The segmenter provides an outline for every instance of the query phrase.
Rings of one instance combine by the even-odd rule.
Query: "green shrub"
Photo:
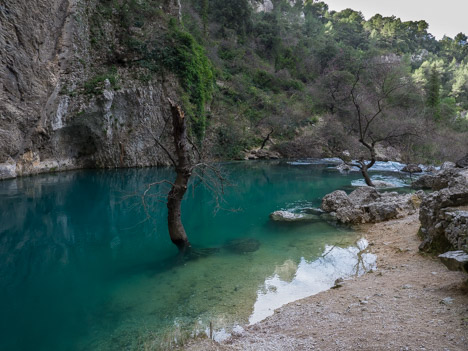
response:
[[[193,133],[198,139],[202,139],[205,132],[207,120],[205,110],[205,105],[212,95],[214,87],[214,76],[212,64],[207,57],[204,50],[195,40],[193,36],[181,29],[178,25],[175,20],[171,20],[165,47],[155,51],[156,59],[160,58],[164,68],[172,72],[178,76],[182,87],[188,97],[184,106],[186,114],[190,117],[191,129]]]
[[[118,84],[119,78],[116,67],[112,66],[107,73],[97,75],[85,82],[83,88],[85,94],[90,95],[96,95],[100,94],[104,91],[105,87],[105,83],[106,79],[109,80],[110,84],[113,89],[117,90],[121,87]]]

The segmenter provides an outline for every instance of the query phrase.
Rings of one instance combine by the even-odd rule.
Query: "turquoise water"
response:
[[[298,284],[296,272],[322,255],[328,245],[336,245],[344,248],[356,242],[356,235],[350,231],[321,221],[303,224],[273,224],[268,217],[271,212],[282,209],[299,210],[304,207],[318,207],[324,194],[339,188],[349,188],[351,182],[359,179],[359,174],[342,175],[322,164],[295,165],[284,162],[240,162],[223,165],[235,187],[227,188],[222,206],[232,211],[216,210],[216,202],[207,190],[200,186],[189,191],[183,205],[183,220],[192,245],[198,248],[220,248],[217,252],[200,259],[181,263],[176,257],[177,251],[169,239],[166,227],[166,207],[157,196],[149,197],[149,216],[143,209],[140,196],[148,183],[173,176],[169,169],[91,170],[44,175],[0,182],[0,350],[121,350],[156,349],[170,345],[192,335],[205,333],[211,321],[217,335],[237,324],[245,326],[273,278]],[[257,251],[240,254],[223,248],[226,242],[238,238],[254,238],[261,244]],[[154,188],[153,195],[165,189]]]

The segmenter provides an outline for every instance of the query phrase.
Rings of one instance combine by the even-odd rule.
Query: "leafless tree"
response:
[[[187,132],[187,122],[182,108],[170,99],[167,99],[170,105],[171,115],[165,122],[172,121],[172,130],[173,148],[169,149],[161,142],[162,133],[158,138],[151,130],[150,132],[156,143],[167,155],[175,170],[176,176],[175,181],[163,180],[148,184],[142,196],[142,200],[145,211],[148,215],[149,210],[146,198],[152,195],[151,191],[154,186],[164,184],[170,185],[170,189],[167,195],[168,221],[168,229],[171,240],[178,248],[181,253],[188,253],[193,254],[190,242],[186,233],[181,217],[182,213],[181,208],[182,201],[188,189],[189,183],[192,178],[195,180],[193,186],[203,185],[214,194],[216,202],[219,206],[223,196],[225,186],[229,184],[226,177],[219,168],[203,161],[203,157],[197,146],[190,138]]]
[[[365,181],[368,186],[374,186],[369,176],[368,171],[375,163],[377,159],[376,145],[380,143],[391,144],[400,140],[404,137],[417,134],[413,120],[410,108],[402,107],[401,100],[410,85],[410,81],[406,75],[400,63],[390,62],[385,62],[379,58],[374,58],[358,66],[354,73],[344,88],[348,93],[337,113],[338,118],[344,127],[342,139],[337,142],[342,145],[344,139],[355,138],[361,147],[361,151],[354,150],[354,161],[344,158],[343,162],[360,169]],[[335,153],[337,148],[336,144],[329,148]],[[340,153],[336,155],[342,157]]]

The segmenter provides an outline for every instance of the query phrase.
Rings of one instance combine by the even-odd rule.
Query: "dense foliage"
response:
[[[273,0],[273,9],[266,11],[256,11],[256,7],[264,1],[232,0],[184,0],[184,27],[202,44],[215,67],[218,90],[211,106],[212,113],[218,117],[213,126],[213,140],[218,156],[233,157],[244,148],[261,145],[263,137],[272,132],[278,146],[286,155],[292,144],[296,152],[301,146],[296,142],[309,131],[322,130],[317,124],[330,126],[329,122],[338,123],[353,113],[349,106],[350,83],[359,68],[379,60],[382,65],[392,66],[399,79],[406,82],[403,93],[389,99],[392,115],[423,127],[424,133],[399,141],[408,158],[437,162],[445,158],[458,156],[467,149],[468,69],[468,52],[467,37],[461,33],[454,38],[434,39],[425,20],[404,22],[395,17],[384,17],[378,14],[366,21],[360,12],[349,9],[340,12],[330,11],[325,3],[320,1],[295,1]],[[313,132],[318,144],[324,133]],[[457,145],[460,150],[453,151],[453,145]]]
[[[391,78],[405,83],[398,93],[387,96],[379,119],[392,120],[392,126],[412,126],[411,133],[397,133],[408,136],[399,140],[392,138],[378,142],[384,147],[397,143],[407,160],[433,162],[460,157],[468,147],[468,39],[462,32],[454,38],[434,39],[425,20],[404,22],[395,17],[384,17],[378,14],[366,21],[360,12],[349,9],[338,12],[330,11],[324,2],[312,0],[301,1],[271,0],[182,0],[182,21],[173,11],[175,2],[163,0],[100,0],[91,15],[90,43],[103,59],[95,64],[95,72],[84,85],[83,90],[87,95],[101,92],[107,79],[115,89],[122,85],[122,75],[131,72],[142,84],[177,76],[181,87],[180,96],[189,119],[191,134],[200,141],[204,139],[216,158],[237,158],[244,149],[272,144],[286,156],[320,156],[336,152],[333,140],[342,140],[341,149],[353,148],[348,137],[357,129],[351,123],[356,114],[351,98],[351,89],[357,76],[368,79],[385,72],[392,72]],[[383,90],[380,86],[359,84],[367,102],[362,107],[371,111],[376,107],[369,102]],[[364,68],[366,74],[358,74]]]
[[[147,83],[155,79],[161,79],[165,81],[167,75],[171,74],[178,77],[182,90],[179,94],[184,106],[185,114],[189,117],[190,131],[199,141],[203,139],[206,128],[207,120],[205,108],[213,93],[214,81],[214,74],[212,64],[206,55],[203,47],[181,26],[176,18],[167,15],[162,9],[165,4],[164,0],[102,0],[97,6],[91,19],[91,44],[105,56],[104,61],[97,65],[97,69],[101,71],[84,84],[84,92],[88,94],[99,93],[102,89],[104,80],[108,79],[113,87],[117,86],[118,77],[116,67],[128,68],[135,73],[140,81]],[[117,26],[118,30],[113,32],[109,28],[115,29]],[[155,23],[159,24],[159,28],[155,29]],[[110,23],[116,26],[109,26]]]

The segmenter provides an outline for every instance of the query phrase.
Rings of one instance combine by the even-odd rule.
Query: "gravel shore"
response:
[[[372,252],[378,256],[377,270],[360,277],[345,281],[342,287],[324,292],[286,305],[277,310],[274,315],[259,323],[245,327],[245,331],[220,344],[205,339],[191,341],[184,349],[193,351],[226,350],[415,350],[468,351],[468,296],[465,283],[468,277],[463,273],[450,271],[436,258],[419,253],[418,248],[420,241],[416,234],[419,228],[418,213],[409,217],[360,227],[363,235],[370,243]]]

